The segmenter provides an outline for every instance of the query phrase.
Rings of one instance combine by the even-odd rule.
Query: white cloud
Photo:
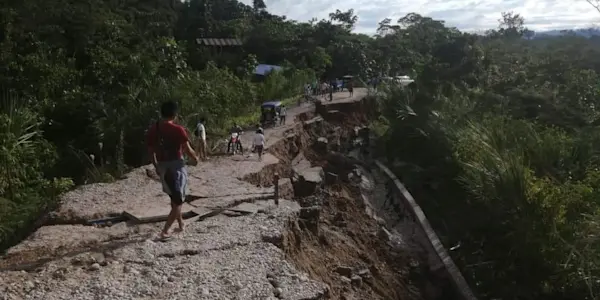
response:
[[[270,13],[287,16],[291,20],[307,21],[314,17],[318,19],[327,18],[329,13],[339,9],[343,11],[353,8],[359,17],[359,23],[355,31],[365,33],[374,33],[378,22],[387,17],[392,18],[394,21],[408,13],[414,12],[440,20],[445,20],[447,25],[468,31],[478,31],[497,27],[501,11],[513,11],[525,17],[526,25],[531,29],[536,30],[561,29],[587,27],[600,23],[600,13],[584,0],[435,0],[349,0],[345,1],[323,0],[264,0]],[[251,6],[252,0],[241,0]]]

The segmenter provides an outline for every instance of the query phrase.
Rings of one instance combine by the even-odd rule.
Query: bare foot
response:
[[[180,226],[182,227],[176,228],[174,230],[175,233],[180,233],[184,231],[185,230],[185,226]]]
[[[167,239],[171,237],[171,235],[167,232],[161,232],[159,235],[161,239]]]

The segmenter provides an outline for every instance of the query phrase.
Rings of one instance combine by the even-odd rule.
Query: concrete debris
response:
[[[295,196],[300,197],[304,197],[312,195],[322,187],[323,181],[324,172],[322,167],[314,167],[296,172],[294,172],[293,183]]]
[[[301,152],[292,160],[291,165],[292,169],[296,172],[300,172],[311,167],[311,162],[306,158],[302,152]]]
[[[279,188],[279,197],[283,199],[292,200],[294,196],[294,190],[292,182],[293,181],[289,178],[283,178],[278,181]]]

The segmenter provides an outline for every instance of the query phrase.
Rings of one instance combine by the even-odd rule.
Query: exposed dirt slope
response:
[[[300,269],[308,273],[310,277],[326,283],[330,286],[332,299],[422,299],[418,282],[411,282],[409,278],[411,267],[411,258],[400,252],[395,251],[383,236],[378,234],[380,226],[364,212],[364,208],[345,187],[337,191],[329,191],[317,196],[304,199],[305,204],[310,205],[319,202],[323,203],[318,233],[302,229],[302,222],[295,221],[290,224],[291,229],[286,237],[286,245],[285,250],[289,258]]]

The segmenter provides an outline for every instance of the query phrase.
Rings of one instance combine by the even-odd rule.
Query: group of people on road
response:
[[[170,197],[171,209],[167,220],[160,234],[160,238],[168,238],[173,224],[177,222],[179,226],[174,231],[184,231],[184,224],[181,210],[186,198],[186,192],[188,175],[184,158],[184,153],[196,164],[200,161],[208,160],[208,149],[206,135],[206,120],[203,116],[199,120],[194,131],[196,139],[195,150],[192,146],[192,142],[185,128],[175,123],[178,113],[178,106],[174,101],[162,103],[160,110],[161,120],[151,125],[147,132],[147,142],[148,154],[152,164],[161,181],[163,191]],[[257,125],[252,147],[258,156],[261,161],[266,141],[262,125]],[[312,86],[308,83],[305,87],[305,93],[324,94],[328,89],[330,101],[333,100],[334,83],[323,82],[318,89],[316,81]],[[229,152],[233,146],[242,148],[240,137],[242,133],[242,127],[235,123],[230,133],[238,133],[235,143],[230,139],[227,147]],[[287,108],[282,104],[278,114],[280,126],[286,124]],[[352,97],[353,92],[352,83],[349,82],[345,85]]]
[[[349,93],[349,97],[353,97],[353,84],[352,80],[343,81],[336,79],[329,82],[324,81],[320,83],[316,81],[311,84],[307,83],[304,88],[305,97],[314,96],[321,96],[325,99],[329,95],[329,101],[333,101],[333,93],[342,91],[345,87]]]
[[[146,143],[150,160],[161,182],[163,192],[170,196],[171,209],[166,222],[159,235],[162,240],[171,237],[170,230],[174,223],[179,223],[174,232],[182,232],[185,226],[182,214],[182,207],[186,198],[188,175],[184,158],[184,153],[192,160],[193,164],[207,160],[206,119],[201,117],[194,131],[196,138],[196,150],[192,145],[192,141],[184,127],[175,123],[178,113],[178,106],[174,101],[162,103],[160,110],[161,119],[149,127],[146,136]],[[256,130],[256,134],[253,140],[253,147],[261,161],[266,141],[263,130],[259,125]],[[242,128],[235,123],[232,130],[241,133]],[[228,147],[237,146],[229,144]]]
[[[243,155],[243,146],[240,137],[243,133],[242,127],[235,123],[229,132],[233,136],[228,139],[227,153],[233,152],[232,150],[236,149],[240,149],[241,154]],[[262,156],[264,149],[266,141],[264,135],[264,131],[260,124],[256,126],[255,135],[253,139],[252,150],[258,154],[259,161],[262,160]],[[232,137],[235,136],[235,139]]]

